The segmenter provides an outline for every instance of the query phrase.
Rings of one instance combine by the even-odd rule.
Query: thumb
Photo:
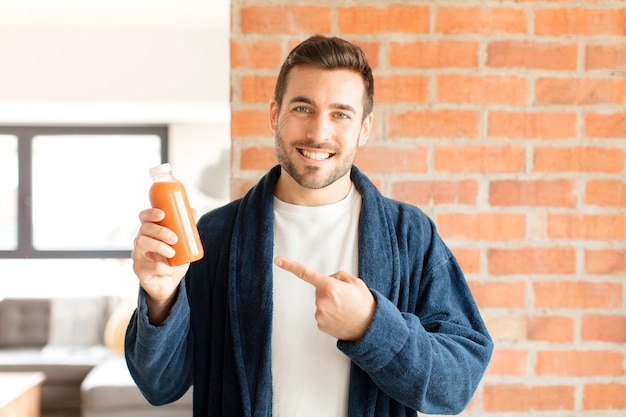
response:
[[[357,280],[360,278],[355,277],[348,273],[344,271],[339,271],[335,273],[330,275],[330,277],[335,278],[335,279],[343,282],[350,283],[354,281],[355,279]]]

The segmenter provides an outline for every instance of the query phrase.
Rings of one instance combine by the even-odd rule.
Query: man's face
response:
[[[280,110],[275,100],[270,103],[270,122],[275,134],[276,155],[281,166],[300,186],[310,189],[320,189],[328,186],[348,174],[357,154],[357,147],[365,143],[369,133],[372,118],[371,114],[363,120],[363,101],[364,89],[362,77],[356,72],[344,69],[326,70],[307,65],[299,65],[291,69],[284,98]]]

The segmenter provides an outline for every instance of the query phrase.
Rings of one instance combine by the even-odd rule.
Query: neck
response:
[[[348,195],[352,185],[349,172],[345,175],[333,183],[321,189],[312,189],[304,187],[299,184],[283,169],[281,169],[281,174],[277,182],[275,190],[275,197],[286,203],[303,206],[319,206],[331,204],[340,201]]]

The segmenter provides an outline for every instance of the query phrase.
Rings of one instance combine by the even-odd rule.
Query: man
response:
[[[373,75],[361,49],[341,39],[313,36],[295,48],[283,63],[269,111],[279,165],[273,168],[242,198],[202,216],[198,223],[206,257],[190,265],[170,267],[165,260],[172,255],[173,233],[155,224],[164,214],[153,208],[140,213],[142,223],[133,252],[134,268],[141,286],[138,308],[129,325],[126,340],[126,355],[129,368],[144,396],[155,405],[177,400],[193,383],[195,416],[410,416],[417,410],[435,415],[461,412],[473,395],[491,355],[493,346],[456,260],[437,234],[434,225],[418,208],[385,198],[353,164],[359,147],[366,142],[373,122]]]

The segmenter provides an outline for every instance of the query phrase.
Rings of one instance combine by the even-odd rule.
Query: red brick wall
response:
[[[437,222],[439,230],[459,259],[497,345],[487,376],[465,414],[485,416],[525,416],[533,410],[567,416],[622,416],[626,414],[626,2],[616,1],[513,1],[454,2],[402,1],[402,5],[375,6],[381,2],[354,0],[342,6],[333,1],[233,0],[231,37],[232,173],[233,198],[239,196],[275,162],[272,133],[268,125],[268,106],[279,65],[290,48],[312,33],[339,35],[360,44],[370,59],[376,79],[374,132],[357,158],[357,165],[373,179],[385,195],[418,205]]]

